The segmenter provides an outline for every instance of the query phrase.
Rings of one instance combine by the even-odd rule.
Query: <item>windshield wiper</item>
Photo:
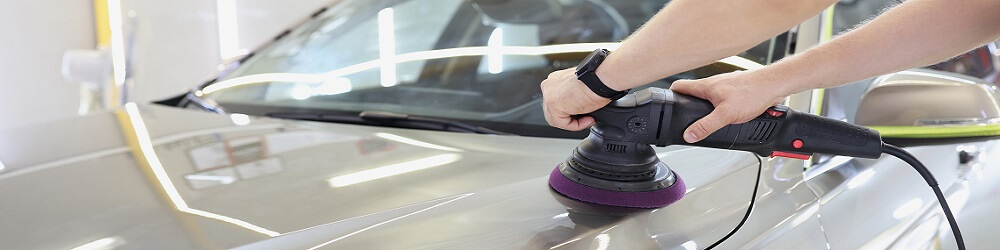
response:
[[[443,131],[464,132],[483,134],[512,135],[512,134],[494,130],[457,121],[390,112],[378,111],[363,111],[356,115],[347,114],[325,113],[267,113],[265,116],[278,118],[304,120],[330,122],[372,125],[405,128],[421,129]]]

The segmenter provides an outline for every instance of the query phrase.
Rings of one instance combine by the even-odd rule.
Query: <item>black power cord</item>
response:
[[[933,190],[942,209],[948,221],[957,243],[959,250],[966,250],[964,240],[958,226],[953,214],[936,180],[930,171],[912,155],[903,149],[890,144],[883,143],[882,147],[882,151],[887,154],[892,155],[902,160],[912,166],[924,179]]]

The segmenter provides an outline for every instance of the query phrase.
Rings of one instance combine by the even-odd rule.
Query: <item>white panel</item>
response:
[[[217,1],[193,0],[155,1],[123,0],[123,12],[135,11],[137,32],[135,43],[133,72],[135,81],[132,93],[132,100],[139,102],[152,101],[174,96],[200,84],[214,76],[218,67],[222,62],[220,55],[220,30],[217,5]],[[271,40],[275,35],[305,19],[310,14],[331,2],[324,0],[307,0],[290,2],[269,0],[240,0],[235,2],[237,32],[227,32],[238,39],[239,49],[254,49]]]
[[[94,21],[91,1],[51,0],[47,1],[0,1],[0,34],[4,34],[4,39],[0,39],[0,75],[0,112],[3,116],[0,129],[13,127],[76,115],[79,99],[79,86],[65,81],[61,75],[60,68],[63,52],[69,49],[93,49],[96,43],[93,26]]]

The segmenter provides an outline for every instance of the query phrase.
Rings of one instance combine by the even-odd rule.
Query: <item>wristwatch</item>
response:
[[[613,100],[616,100],[624,96],[628,93],[629,89],[622,91],[617,91],[607,86],[596,74],[596,70],[605,59],[609,53],[608,49],[597,49],[589,55],[577,67],[576,75],[578,80],[582,81],[586,86],[599,96]]]

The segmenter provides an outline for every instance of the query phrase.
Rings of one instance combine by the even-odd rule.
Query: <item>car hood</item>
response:
[[[745,216],[757,182],[759,158],[749,153],[674,146],[658,149],[660,158],[683,177],[688,187],[686,198],[662,209],[625,211],[597,208],[559,196],[547,187],[547,174],[575,148],[578,140],[469,134],[257,118],[237,114],[223,115],[159,106],[130,104],[120,110],[0,132],[3,143],[0,152],[0,242],[13,249],[77,247],[85,244],[128,248],[372,248],[481,248],[485,246],[509,248],[599,247],[701,249],[728,235]]]

